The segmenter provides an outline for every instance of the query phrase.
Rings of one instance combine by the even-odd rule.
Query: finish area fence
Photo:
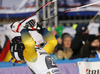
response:
[[[80,58],[72,60],[65,59],[67,60],[56,60],[55,62],[57,65],[61,73],[62,74],[80,74],[93,72],[93,74],[95,74],[99,73],[99,69],[100,69],[98,66],[100,65],[98,63],[100,63],[100,59],[98,58]],[[26,64],[27,63],[19,64],[15,63],[15,64],[15,66],[13,66],[14,63],[8,62],[0,62],[0,74],[31,74],[31,72]],[[97,63],[95,65],[92,64]],[[88,62],[88,66],[87,64]]]

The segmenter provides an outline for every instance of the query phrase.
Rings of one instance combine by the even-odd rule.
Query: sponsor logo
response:
[[[96,70],[86,69],[86,74],[100,74],[100,70],[98,69]]]
[[[57,69],[55,70],[50,71],[53,73],[59,72],[59,70]]]

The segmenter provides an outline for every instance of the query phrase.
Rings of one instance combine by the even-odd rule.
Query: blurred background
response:
[[[100,0],[57,0],[57,1],[45,7],[38,12],[33,16],[31,18],[35,19],[36,21],[44,27],[48,29],[55,36],[58,41],[58,43],[54,50],[50,55],[52,57],[59,68],[61,72],[61,74],[84,74],[78,64],[80,61],[84,62],[88,61],[89,62],[99,62],[100,54]],[[23,74],[24,71],[24,74],[30,73],[30,72],[27,67],[27,66],[24,61],[19,62],[19,61],[12,60],[12,58],[9,52],[9,45],[12,38],[16,36],[20,36],[20,34],[18,33],[13,33],[10,28],[10,26],[13,22],[18,21],[20,21],[28,17],[41,7],[52,0],[0,0],[0,59],[1,63],[0,66],[1,69],[0,74],[7,74],[5,73],[8,72],[10,74],[14,73],[12,74]],[[74,10],[64,13],[66,10],[78,7],[89,4],[97,2],[99,1],[99,3],[86,7],[79,9]],[[96,70],[100,69],[99,67],[95,68],[93,67],[95,66],[91,66],[91,69],[89,66],[89,69]],[[13,68],[12,69],[9,67],[13,67],[13,63],[14,64],[16,63],[15,67]],[[57,15],[58,13],[58,16],[51,18],[52,16]],[[10,73],[7,69],[7,68],[11,69]],[[86,71],[86,73],[90,74],[88,69],[88,71]],[[20,70],[19,71],[15,73],[16,70]],[[20,68],[15,68],[16,66]],[[10,60],[7,59],[10,58]],[[23,68],[23,69],[21,68],[22,66]],[[6,69],[7,71],[5,72]],[[95,74],[97,73],[92,73]]]
[[[16,0],[18,1],[14,0],[0,0],[0,23],[1,25],[4,24],[13,22],[17,20],[21,20],[30,15],[42,6],[46,4],[46,3],[52,1],[50,0],[38,0],[40,1],[36,0]],[[56,25],[61,24],[68,25],[66,26],[71,26],[72,24],[79,23],[88,23],[99,10],[99,7],[100,3],[97,3],[97,4],[84,8],[72,11],[58,16],[57,15],[57,19],[58,20],[49,20],[50,22],[51,23],[56,21],[57,22],[59,23],[57,24]],[[85,1],[77,0],[57,0],[57,2],[55,2],[42,9],[41,11],[36,14],[37,15],[37,19],[40,21],[41,20],[44,18],[49,18],[49,17],[54,15],[58,13],[59,15],[59,13],[63,13],[65,11],[70,8],[78,7],[83,5],[93,3],[98,1],[100,0],[83,0]],[[96,21],[94,22],[99,22],[98,19],[99,21],[99,17],[94,20]],[[55,19],[56,17],[54,18],[52,19]],[[48,21],[45,22],[48,23]],[[99,14],[97,15],[99,16]],[[55,22],[54,24],[55,26]]]

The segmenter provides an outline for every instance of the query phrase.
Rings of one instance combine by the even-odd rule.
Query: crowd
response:
[[[74,36],[70,35],[72,34],[68,32],[64,32],[63,34],[63,29],[60,30],[59,28],[60,31],[56,30],[58,29],[56,28],[52,31],[52,35],[53,33],[56,37],[58,41],[58,45],[56,47],[54,52],[51,53],[53,54],[50,54],[52,58],[53,56],[54,60],[62,60],[67,59],[69,60],[79,58],[100,58],[100,36],[99,34],[95,35],[97,34],[89,34],[88,27],[89,24],[84,23],[82,24],[77,24],[79,25],[76,24],[72,26],[75,31],[76,31]],[[99,32],[99,27],[98,30]]]

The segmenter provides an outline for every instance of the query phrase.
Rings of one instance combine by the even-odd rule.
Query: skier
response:
[[[48,31],[44,28],[42,28],[39,24],[34,22],[34,20],[31,20],[26,23],[27,24],[21,25],[23,24],[19,25],[19,22],[16,22],[11,25],[11,28],[13,32],[20,32],[21,34],[21,36],[22,44],[20,40],[15,39],[15,41],[13,41],[13,38],[11,42],[12,42],[10,45],[10,50],[13,57],[18,60],[23,60],[23,58],[26,62],[28,66],[31,70],[33,74],[60,74],[58,67],[56,65],[53,60],[50,56],[49,54],[51,53],[57,44],[57,41],[55,37]],[[36,37],[38,36],[35,34],[39,34],[38,33],[42,35],[44,40],[46,41],[44,43],[42,40],[42,43],[40,39],[40,41],[35,41],[35,38],[30,35],[29,30],[34,30],[36,31],[34,35]],[[31,28],[33,29],[30,29]],[[25,45],[22,45],[23,44]],[[35,48],[36,47],[38,48]]]

